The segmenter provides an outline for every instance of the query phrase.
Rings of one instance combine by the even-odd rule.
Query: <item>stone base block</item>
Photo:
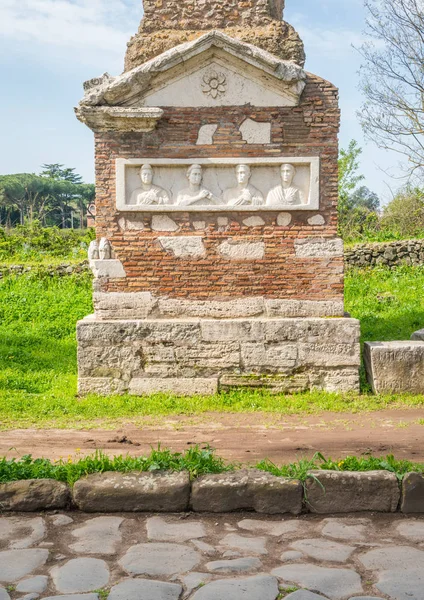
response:
[[[409,473],[404,477],[402,491],[402,500],[401,509],[404,514],[415,514],[424,513],[424,475],[421,473]]]
[[[383,512],[396,512],[400,497],[400,490],[396,475],[385,471],[356,472],[322,471],[313,471],[307,480],[305,494],[307,508],[310,512],[320,514],[364,512],[368,511]]]
[[[263,471],[249,470],[242,470],[234,472],[215,475],[208,475],[201,477],[193,482],[191,500],[192,509],[196,512],[205,512],[222,513],[240,510],[253,510],[258,513],[269,514],[282,514],[287,513],[298,514],[302,511],[303,488],[300,481],[277,477]]]
[[[259,387],[281,392],[293,392],[314,389],[346,392],[359,390],[360,348],[359,344],[360,328],[357,320],[346,318],[305,318],[185,319],[101,320],[89,316],[77,325],[79,377],[79,394],[95,393],[105,395],[128,393],[136,395],[146,395],[154,393],[168,393],[180,395],[211,395],[226,389]]]
[[[416,341],[395,341],[393,342],[384,342],[366,343],[364,349],[364,357],[368,380],[375,393],[403,393],[424,394],[424,342]]]
[[[86,512],[180,512],[188,509],[191,485],[188,472],[174,473],[170,471],[158,473],[145,473],[135,472],[123,473],[113,472],[90,475],[77,481],[73,489],[73,501],[79,509]]]
[[[411,337],[411,340],[416,341],[420,341],[424,342],[424,328],[413,333]]]
[[[22,480],[8,483],[0,484],[0,511],[9,511],[32,512],[40,510],[65,509],[70,505],[70,491],[67,485],[61,482],[50,479],[35,480]]]

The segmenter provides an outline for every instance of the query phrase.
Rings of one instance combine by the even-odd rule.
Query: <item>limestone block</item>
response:
[[[320,514],[364,512],[368,511],[383,512],[396,512],[400,497],[399,483],[395,474],[384,471],[354,472],[321,471],[311,471],[312,476],[306,480],[306,489],[307,507],[310,512]]]
[[[292,216],[291,214],[286,212],[283,212],[278,214],[277,219],[277,225],[283,227],[288,227],[290,224],[292,220]]]
[[[173,473],[175,472],[168,472],[146,473],[135,472],[125,473],[109,472],[91,475],[77,481],[73,489],[73,501],[79,509],[86,512],[179,512],[188,509],[190,490],[190,480],[188,472]]]
[[[317,226],[324,225],[325,225],[325,218],[321,215],[314,215],[308,219],[308,224],[312,226],[317,225]]]
[[[143,363],[143,356],[141,350],[141,342],[134,344],[126,345],[88,346],[80,345],[78,349],[78,359],[79,373],[80,377],[93,377],[119,379],[129,375],[134,371],[142,369]]]
[[[253,510],[259,513],[268,514],[281,514],[286,513],[299,514],[302,509],[303,488],[299,481],[277,477],[265,472],[253,470],[241,470],[236,472],[203,476],[195,480],[192,486],[191,503],[192,509],[196,512],[210,512],[217,513],[241,510]]]
[[[195,367],[200,375],[203,369],[214,369],[225,370],[233,368],[238,368],[240,365],[240,344],[236,341],[222,342],[204,344],[200,343],[192,347],[180,347],[175,349],[175,353],[176,359],[180,367]]]
[[[216,320],[202,320],[200,324],[202,340],[209,342],[220,342],[235,341],[239,342],[246,341],[259,341],[264,339],[264,324],[262,320],[256,320],[228,320],[224,321]]]
[[[309,389],[314,389],[323,390],[329,392],[360,392],[360,382],[359,367],[337,367],[324,369],[310,368],[308,369]]]
[[[229,221],[228,217],[218,217],[217,222],[219,228],[224,228],[228,226],[229,225]]]
[[[152,231],[163,232],[173,232],[178,231],[179,227],[176,222],[166,215],[156,215],[152,217],[151,225]]]
[[[214,318],[226,319],[261,316],[264,312],[265,308],[263,297],[253,297],[251,298],[242,298],[233,300],[213,301],[193,301],[181,299],[163,298],[159,298],[158,303],[160,314],[165,317],[191,317]]]
[[[247,218],[243,220],[243,224],[248,227],[256,227],[263,226],[265,225],[265,221],[259,216],[253,216]]]
[[[361,362],[361,357],[360,344],[344,343],[337,343],[333,344],[329,343],[322,344],[318,343],[299,343],[299,365],[303,366],[324,367],[331,367],[354,366],[360,367]]]
[[[172,363],[176,360],[174,347],[166,344],[158,343],[154,344],[150,344],[144,343],[142,347],[143,362],[146,364],[153,363]]]
[[[259,260],[264,258],[265,254],[265,242],[244,242],[232,243],[232,240],[227,240],[220,244],[218,248],[219,253],[224,257],[230,260]]]
[[[93,297],[94,307],[96,316],[102,319],[145,319],[150,315],[157,304],[157,301],[150,292],[120,293],[114,292],[110,293],[94,292]]]
[[[249,144],[271,144],[271,123],[261,122],[257,122],[249,118],[244,121],[240,127],[240,131],[242,135],[242,139]]]
[[[295,240],[294,246],[296,256],[300,258],[324,258],[343,257],[344,249],[343,241],[339,238],[333,238],[329,239],[323,238],[312,238],[301,239]]]
[[[118,221],[119,228],[123,231],[142,231],[145,229],[144,222],[144,216],[135,214],[130,217],[121,217]]]
[[[298,355],[298,350],[296,345],[284,344],[275,344],[271,345],[262,343],[243,343],[241,347],[241,357],[244,370],[256,370],[266,369],[281,370],[292,369],[296,366]]]
[[[368,380],[375,393],[407,393],[420,394],[424,393],[424,342],[416,341],[397,341],[393,342],[384,342],[366,343],[364,347],[364,357]]]
[[[135,378],[131,380],[129,388],[129,393],[135,395],[149,395],[159,393],[166,393],[179,396],[214,395],[218,390],[218,377],[204,378],[199,377],[187,378],[153,378]]]
[[[67,508],[70,502],[70,492],[67,485],[59,481],[48,479],[41,479],[39,480],[23,480],[0,484],[0,507],[2,511],[11,511],[32,512],[41,510],[60,509]]]
[[[120,395],[126,393],[128,389],[128,381],[123,380],[110,377],[80,377],[78,379],[78,394],[82,396],[89,394],[96,394],[102,396]]]
[[[90,260],[90,267],[92,271],[95,278],[102,278],[115,279],[122,278],[126,277],[126,273],[123,265],[121,261],[116,259],[102,260]]]
[[[423,341],[424,343],[424,328],[413,333],[411,337],[411,340],[416,341]]]
[[[404,514],[424,513],[424,475],[421,473],[407,473],[403,480],[402,489],[402,496],[401,509]]]
[[[317,301],[301,300],[288,300],[266,299],[265,304],[266,312],[269,317],[344,317],[344,300]]]
[[[295,393],[310,390],[310,385],[309,376],[307,372],[293,373],[291,369],[286,373],[279,373],[270,375],[262,373],[253,375],[250,372],[248,375],[244,374],[239,375],[235,374],[223,374],[220,378],[219,386],[221,391],[228,391],[240,389],[256,389],[261,390],[266,389],[273,393]]]
[[[199,145],[213,145],[213,137],[217,130],[218,126],[217,124],[208,124],[202,126],[199,130],[198,138],[196,144]]]
[[[206,252],[202,237],[194,236],[182,236],[180,237],[162,237],[158,238],[159,243],[165,251],[173,253],[176,258],[196,258],[205,256]]]
[[[265,332],[265,339],[269,342],[278,342],[289,341],[301,343],[338,344],[345,344],[347,341],[352,344],[357,344],[360,340],[360,325],[359,321],[355,319],[341,318],[328,319],[318,318],[288,318],[286,319],[270,319],[264,322]]]
[[[194,229],[197,230],[202,230],[206,229],[206,222],[204,221],[193,221],[192,224]]]

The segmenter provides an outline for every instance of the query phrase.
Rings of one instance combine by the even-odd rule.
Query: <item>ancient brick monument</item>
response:
[[[284,0],[144,0],[145,16],[139,31],[129,44],[125,72],[116,78],[106,74],[85,84],[85,96],[76,110],[78,118],[95,132],[97,198],[96,203],[97,240],[88,251],[94,275],[94,314],[78,324],[80,392],[144,394],[160,391],[186,394],[209,393],[236,387],[264,387],[284,391],[312,389],[357,390],[359,385],[359,322],[344,315],[343,243],[337,236],[339,107],[337,90],[332,84],[303,70],[303,45],[293,28],[281,20]]]

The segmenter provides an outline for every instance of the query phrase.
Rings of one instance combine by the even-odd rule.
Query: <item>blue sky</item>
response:
[[[142,14],[142,0],[0,0],[0,129],[1,133],[0,156],[0,173],[25,172],[38,172],[42,163],[59,162],[75,168],[88,181],[93,181],[93,133],[75,119],[73,108],[82,97],[82,82],[106,71],[114,75],[122,71],[126,43],[137,30]],[[362,101],[358,85],[359,54],[351,47],[362,43],[364,23],[363,0],[286,0],[285,19],[297,28],[305,43],[307,56],[306,69],[331,81],[340,88],[342,116],[341,145],[345,147],[353,137],[365,148],[360,165],[368,186],[386,200],[391,198],[390,189],[396,189],[402,183],[389,176],[397,171],[397,154],[379,150],[373,143],[365,143],[356,115]]]

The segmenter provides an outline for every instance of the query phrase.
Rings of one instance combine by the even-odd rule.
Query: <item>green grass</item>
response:
[[[91,279],[89,275],[62,277],[32,275],[6,277],[0,281],[0,429],[35,427],[78,428],[111,427],[148,416],[157,417],[164,415],[193,415],[210,411],[223,412],[265,412],[285,415],[302,413],[315,414],[325,411],[354,413],[392,408],[424,406],[424,396],[402,395],[373,396],[364,384],[363,394],[336,394],[317,391],[293,395],[274,395],[265,391],[236,391],[209,397],[182,398],[161,394],[146,398],[123,396],[105,398],[96,396],[76,397],[77,370],[75,330],[76,321],[92,312],[91,293]],[[409,339],[412,332],[424,326],[424,267],[405,267],[393,269],[381,268],[349,271],[346,280],[347,311],[361,320],[363,341]]]
[[[28,454],[19,459],[8,459],[4,458],[0,460],[0,483],[32,479],[54,479],[72,485],[81,478],[93,473],[116,472],[126,473],[131,471],[154,472],[167,470],[175,472],[188,471],[192,479],[207,474],[217,474],[236,470],[244,466],[238,463],[230,463],[217,456],[211,447],[202,448],[196,445],[183,453],[175,453],[167,449],[153,449],[149,455],[140,457],[122,456],[109,457],[100,451],[90,456],[74,460],[70,457],[66,460],[62,459],[54,462],[44,458],[34,459]],[[418,464],[404,460],[398,461],[391,455],[379,458],[371,456],[349,457],[336,461],[326,458],[318,452],[311,460],[303,459],[291,464],[278,466],[266,459],[260,462],[254,467],[279,477],[285,477],[305,482],[311,470],[329,470],[362,472],[380,470],[393,472],[401,481],[407,472],[417,472],[424,473],[424,464]]]

